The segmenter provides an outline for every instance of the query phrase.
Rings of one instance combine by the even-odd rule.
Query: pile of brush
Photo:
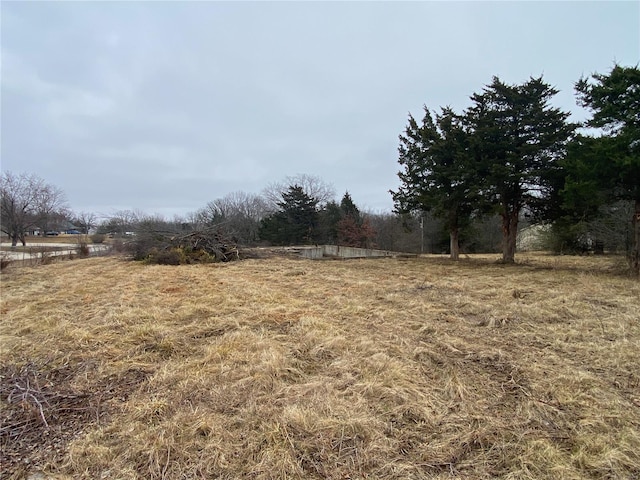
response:
[[[128,249],[136,260],[143,260],[151,263],[175,265],[196,263],[227,262],[240,259],[240,253],[236,244],[219,230],[212,229],[187,232],[183,234],[153,230],[142,231],[137,234],[136,238],[128,243]]]
[[[217,261],[227,262],[240,259],[240,257],[237,245],[219,232],[195,231],[184,235],[175,236],[170,239],[170,247],[180,249],[186,252],[205,252]]]

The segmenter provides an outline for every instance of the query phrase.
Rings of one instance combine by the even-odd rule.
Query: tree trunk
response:
[[[630,259],[630,265],[632,270],[636,275],[640,275],[640,197],[635,202],[635,207],[633,215],[632,223],[633,237],[633,241]]]
[[[459,260],[459,232],[457,228],[455,228],[450,230],[450,258],[453,260]]]
[[[16,247],[17,245],[18,239],[18,235],[14,233],[11,236],[12,247]]]
[[[597,255],[603,255],[604,253],[605,246],[605,242],[602,240],[596,239],[594,242],[594,254]]]
[[[515,263],[515,257],[517,238],[517,231],[519,214],[518,210],[510,210],[507,208],[505,213],[502,214],[502,230],[503,236],[502,243],[503,257],[502,259],[503,263]]]

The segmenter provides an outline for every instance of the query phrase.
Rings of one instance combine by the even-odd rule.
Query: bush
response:
[[[207,252],[201,249],[193,250],[188,249],[184,249],[185,254],[187,263],[210,263],[216,261],[215,256],[213,256]]]
[[[157,253],[167,249],[167,245],[162,235],[151,231],[142,231],[135,239],[127,243],[127,250],[132,256],[134,260],[148,260],[153,255],[157,254]]]
[[[171,265],[210,263],[216,261],[216,257],[203,250],[192,250],[188,248],[172,247],[173,248],[164,249],[152,248],[145,259],[146,263],[152,264]]]
[[[118,252],[116,253],[121,253],[125,252],[126,248],[126,246],[124,242],[120,239],[114,239],[112,245],[113,251]]]
[[[1,254],[0,257],[0,270],[4,270],[8,267],[11,262],[11,259],[5,254]]]
[[[182,264],[187,263],[187,258],[183,250],[179,248],[172,248],[168,250],[157,251],[150,253],[150,254],[147,260],[149,264],[150,263],[164,265],[178,265]]]
[[[548,230],[542,233],[541,240],[543,248],[550,251],[555,254],[566,254],[571,255],[588,253],[591,248],[586,222],[572,223],[558,221]]]
[[[39,252],[40,254],[40,261],[42,265],[47,265],[51,264],[54,260],[54,255],[51,254],[51,252],[43,249]]]
[[[216,230],[194,231],[184,234],[179,234],[154,230],[147,230],[141,229],[134,239],[125,244],[125,248],[134,260],[140,260],[150,263],[167,264],[171,265],[233,261],[239,259],[239,253],[235,244],[226,240],[222,234]]]
[[[94,234],[90,236],[92,243],[97,244],[101,244],[103,243],[105,239],[105,235],[103,234]]]
[[[90,250],[87,243],[83,241],[81,242],[80,242],[77,250],[78,254],[82,257],[88,257],[90,254]]]

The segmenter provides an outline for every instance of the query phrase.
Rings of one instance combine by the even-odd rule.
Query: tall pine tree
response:
[[[487,203],[494,205],[502,219],[502,246],[504,263],[514,263],[515,257],[518,222],[524,208],[531,214],[543,209],[552,191],[559,168],[558,161],[564,154],[567,143],[576,127],[566,121],[570,114],[549,106],[549,101],[558,91],[544,82],[541,77],[532,79],[520,85],[508,85],[495,76],[492,83],[484,88],[482,93],[472,95],[473,106],[466,111],[466,120],[473,133],[473,149],[482,174],[481,193]]]
[[[353,201],[349,193],[346,191],[340,203],[341,218],[337,224],[337,240],[339,245],[363,248],[371,248],[373,244],[373,239],[375,235],[375,231],[371,225],[367,218],[363,218],[360,211]]]
[[[567,177],[563,193],[565,208],[574,211],[578,208],[591,214],[602,204],[623,200],[633,202],[633,213],[630,220],[633,234],[629,255],[631,268],[636,274],[640,274],[640,69],[636,67],[625,67],[616,64],[608,74],[594,74],[589,78],[582,78],[576,84],[579,105],[588,108],[593,114],[584,126],[600,130],[595,135],[583,135],[577,138],[566,161]]]
[[[314,240],[318,223],[317,200],[306,194],[301,186],[293,185],[286,191],[282,193],[282,201],[278,202],[280,210],[261,221],[260,237],[275,244],[288,245],[310,243]]]
[[[429,110],[425,107],[421,125],[410,115],[404,135],[400,135],[399,162],[404,168],[398,174],[402,186],[396,191],[391,192],[397,213],[407,213],[411,211],[432,212],[434,216],[443,220],[450,236],[450,255],[452,259],[459,259],[459,232],[467,224],[473,212],[478,209],[479,179],[480,170],[470,149],[470,136],[460,117],[449,108],[443,108],[434,120]]]

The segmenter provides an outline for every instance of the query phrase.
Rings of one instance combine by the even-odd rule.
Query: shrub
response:
[[[11,260],[8,255],[7,255],[3,253],[3,254],[0,255],[0,270],[4,270],[8,267],[11,262]]]
[[[80,242],[77,250],[78,254],[82,257],[88,257],[90,254],[90,250],[87,243],[83,241],[81,242]]]
[[[126,250],[126,246],[124,242],[120,239],[114,239],[112,245],[113,251],[120,253],[124,252]]]
[[[103,243],[105,239],[105,235],[103,234],[94,234],[90,236],[92,243],[97,244],[101,244]]]
[[[187,263],[210,263],[216,261],[215,256],[213,256],[207,252],[201,249],[194,250],[186,249],[185,248],[185,252]]]
[[[178,265],[182,264],[187,263],[187,258],[183,250],[179,248],[170,248],[172,249],[158,251],[151,253],[148,258],[148,262],[163,265]]]
[[[216,257],[203,250],[191,250],[190,248],[176,247],[161,249],[154,247],[148,251],[146,256],[143,260],[149,264],[175,265],[188,264],[209,263],[216,261]],[[143,258],[138,258],[136,259],[140,260]]]
[[[544,250],[548,250],[556,254],[567,254],[571,255],[588,253],[590,248],[587,228],[585,222],[581,222],[573,224],[559,221],[541,235],[541,242]]]
[[[154,232],[142,231],[135,239],[127,243],[127,250],[132,256],[134,260],[147,260],[154,255],[161,251],[166,250],[167,246],[162,235]]]
[[[54,255],[51,254],[51,252],[44,249],[40,251],[40,261],[42,265],[46,265],[51,264],[54,260]]]

